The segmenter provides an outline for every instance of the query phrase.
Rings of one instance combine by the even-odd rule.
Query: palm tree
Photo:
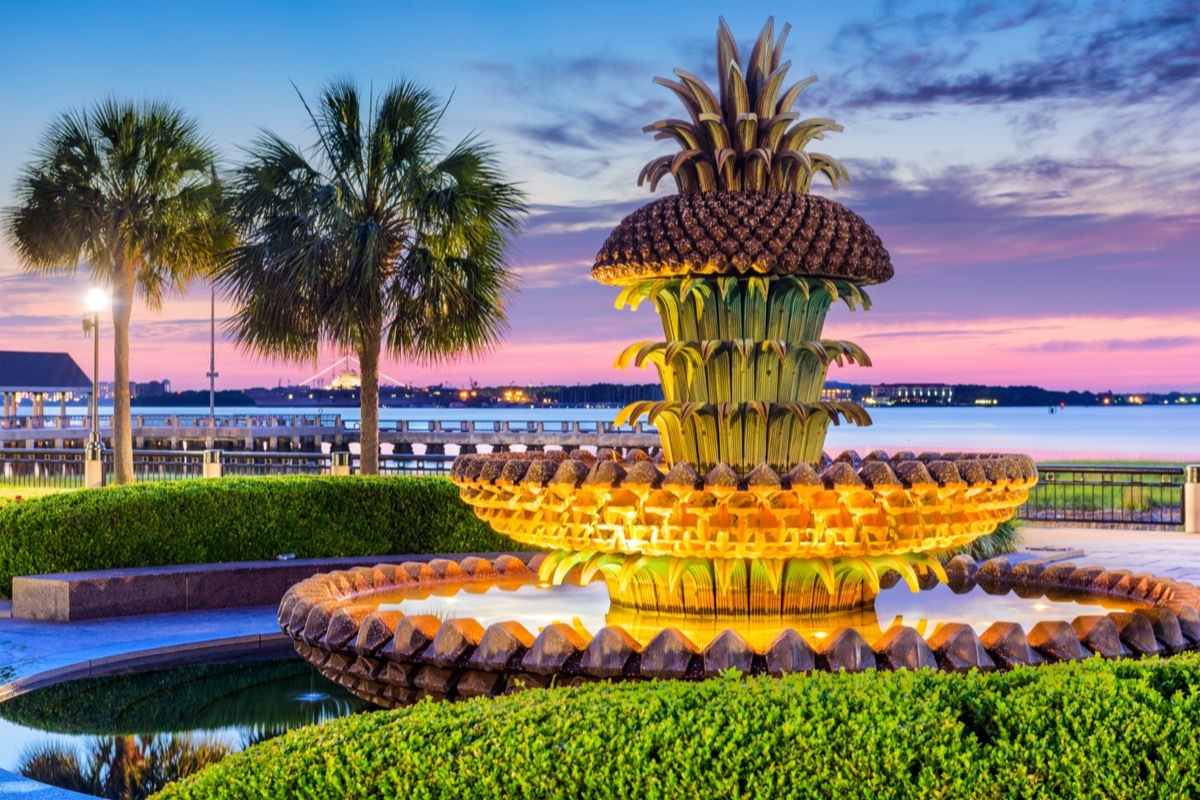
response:
[[[361,472],[378,473],[378,381],[381,350],[398,359],[433,364],[490,350],[506,330],[505,303],[513,282],[505,267],[506,246],[525,210],[522,192],[503,180],[493,148],[470,137],[444,151],[439,129],[445,107],[429,91],[404,81],[364,104],[354,83],[338,80],[323,91],[314,109],[301,97],[316,134],[312,156],[266,131],[251,146],[230,187],[230,212],[241,239],[218,269],[217,283],[237,308],[228,325],[240,344],[270,357],[315,361],[321,342],[355,351],[361,364]]]
[[[191,278],[214,267],[217,254],[226,246],[215,174],[215,154],[192,119],[167,103],[157,101],[138,104],[109,98],[84,111],[65,113],[50,125],[32,162],[24,168],[17,186],[19,204],[5,211],[7,234],[25,268],[41,273],[74,273],[82,268],[98,283],[111,287],[114,336],[114,411],[113,438],[115,479],[119,484],[133,481],[129,378],[129,325],[135,291],[152,310],[160,309],[165,293],[183,290]]]

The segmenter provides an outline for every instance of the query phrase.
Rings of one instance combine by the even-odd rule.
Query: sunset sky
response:
[[[614,290],[591,282],[588,269],[608,232],[624,215],[655,197],[635,184],[640,165],[670,148],[641,131],[642,125],[685,114],[670,92],[650,82],[678,67],[712,79],[717,19],[723,13],[746,53],[768,15],[793,26],[784,56],[793,62],[790,80],[819,75],[797,104],[802,116],[831,117],[846,128],[814,147],[845,162],[853,183],[838,192],[818,186],[872,223],[891,253],[897,277],[873,290],[871,312],[833,311],[824,335],[861,343],[876,366],[835,368],[829,377],[850,382],[915,381],[1003,384],[1123,391],[1200,387],[1200,2],[787,2],[345,2],[0,2],[0,206],[12,206],[19,172],[55,115],[105,97],[167,98],[194,115],[231,169],[261,127],[307,147],[312,137],[295,89],[312,96],[331,78],[349,76],[376,90],[403,76],[452,98],[444,121],[450,141],[476,130],[499,149],[510,178],[522,184],[534,209],[511,257],[522,288],[510,305],[510,335],[494,355],[433,370],[385,360],[384,374],[411,383],[559,383],[654,380],[651,372],[612,370],[613,358],[632,340],[662,338],[653,310],[613,310]],[[7,241],[0,243],[0,349],[66,350],[87,366],[91,350],[79,326],[88,279],[46,278],[25,274]],[[175,389],[207,387],[209,286],[198,284],[156,313],[138,304],[133,319],[131,369],[134,380],[170,378]],[[219,389],[302,380],[340,355],[328,351],[318,365],[265,362],[219,340]],[[106,339],[100,378],[111,377],[111,338]]]

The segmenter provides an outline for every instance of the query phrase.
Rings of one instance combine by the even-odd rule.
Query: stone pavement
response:
[[[1200,586],[1200,535],[1180,532],[1025,526],[1022,530],[1026,547],[1052,546],[1083,550],[1086,556],[1069,559],[1080,566],[1097,565],[1112,569],[1126,569],[1187,581]]]
[[[58,680],[75,678],[141,662],[149,665],[171,654],[199,660],[229,646],[244,650],[287,647],[276,621],[274,606],[267,607],[122,617],[69,623],[33,621],[0,617],[0,699]],[[1023,530],[1026,548],[1050,547],[1083,550],[1086,555],[1069,559],[1080,566],[1094,564],[1113,569],[1129,569],[1187,581],[1200,585],[1200,536],[1174,532],[1026,526]],[[85,796],[35,784],[0,769],[0,800],[70,800]]]

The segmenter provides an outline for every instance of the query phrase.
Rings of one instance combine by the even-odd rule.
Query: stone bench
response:
[[[289,587],[317,573],[365,565],[431,560],[445,555],[426,554],[422,555],[387,555],[318,559],[297,559],[131,568],[14,577],[12,613],[13,618],[63,622],[147,614],[277,605]],[[477,554],[492,560],[500,554]]]

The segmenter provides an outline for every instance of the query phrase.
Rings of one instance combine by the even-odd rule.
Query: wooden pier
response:
[[[219,449],[231,451],[322,452],[324,444],[337,447],[359,442],[358,422],[344,420],[340,414],[246,415],[216,415],[212,418],[192,414],[136,415],[132,417],[134,447],[140,450],[194,450]],[[659,438],[655,428],[641,424],[617,426],[607,422],[572,420],[525,421],[499,418],[485,421],[404,420],[381,425],[380,442],[400,453],[413,452],[414,446],[421,446],[429,453],[445,452],[446,446],[486,446],[503,449],[514,445],[541,448],[611,447],[624,449],[658,447]],[[90,430],[86,415],[0,416],[0,448],[82,448]],[[100,416],[100,436],[110,447],[112,434],[111,415]]]

